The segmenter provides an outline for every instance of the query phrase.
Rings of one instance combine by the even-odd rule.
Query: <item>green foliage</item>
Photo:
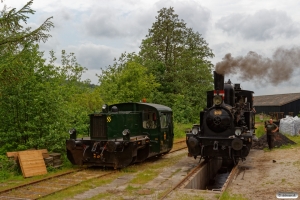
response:
[[[174,13],[173,8],[164,8],[158,11],[158,15],[148,34],[141,44],[139,55],[141,64],[147,67],[149,71],[155,75],[157,81],[161,86],[157,89],[160,90],[153,95],[153,101],[157,103],[166,104],[174,109],[175,120],[181,122],[193,122],[197,118],[200,111],[206,105],[206,91],[212,89],[212,65],[208,59],[214,56],[208,45],[198,32],[194,32],[191,28],[187,28],[183,20],[178,19],[178,15]]]
[[[25,6],[18,11],[14,9],[7,10],[5,6],[0,15],[0,103],[0,118],[1,122],[0,131],[0,155],[4,155],[8,151],[15,151],[35,148],[36,149],[47,148],[49,152],[65,152],[65,140],[69,136],[67,132],[69,128],[75,127],[80,135],[87,132],[88,128],[88,114],[95,111],[100,110],[103,102],[99,95],[99,87],[91,87],[89,80],[85,81],[81,81],[81,76],[86,69],[77,63],[74,53],[67,54],[63,49],[61,55],[61,64],[59,65],[54,52],[50,50],[50,57],[48,63],[43,57],[43,53],[39,51],[39,46],[34,42],[44,41],[51,36],[47,33],[53,25],[49,18],[39,27],[31,32],[29,28],[24,29],[21,24],[26,22],[28,18],[27,14],[34,14],[34,11],[30,7],[33,1],[29,1]]]
[[[49,20],[53,17],[50,17],[43,22],[39,27],[32,31],[30,27],[26,28],[22,27],[22,23],[27,23],[28,14],[33,14],[36,12],[29,7],[33,4],[33,0],[31,0],[19,10],[16,10],[15,8],[8,10],[5,4],[0,14],[0,57],[1,55],[0,63],[7,63],[12,61],[15,57],[20,55],[23,51],[30,47],[33,42],[37,42],[41,41],[45,42],[51,35],[46,33],[55,25]]]
[[[175,140],[177,138],[185,138],[186,136],[185,132],[187,129],[191,129],[192,128],[192,124],[188,124],[176,123],[175,121],[174,126],[174,136]]]
[[[93,90],[89,88],[89,84],[80,82],[81,75],[85,68],[81,67],[76,61],[76,57],[72,53],[68,55],[63,50],[62,55],[62,66],[54,66],[55,57],[54,52],[50,52],[50,62],[46,65],[37,45],[33,45],[24,52],[22,56],[17,57],[10,65],[3,65],[4,70],[0,74],[0,79],[3,84],[0,87],[1,96],[0,97],[0,118],[3,124],[0,128],[1,144],[5,146],[5,151],[12,151],[33,148],[37,149],[46,148],[50,151],[65,152],[65,140],[68,137],[67,130],[72,127],[76,127],[79,123],[79,132],[86,132],[88,125],[88,113],[100,107],[95,101],[100,101],[99,98],[88,98],[96,95]],[[15,81],[11,82],[6,79],[8,78]]]
[[[234,194],[232,195],[228,193],[230,192],[225,191],[220,198],[220,200],[246,200],[248,199],[242,196],[244,195],[238,194]]]
[[[20,173],[20,170],[17,164],[14,160],[7,158],[8,157],[4,155],[0,155],[0,180],[3,181],[9,178],[14,175],[18,175],[16,174]]]
[[[255,131],[256,137],[258,137],[258,138],[265,134],[264,126],[262,122],[262,124],[258,126],[256,126],[256,130]]]
[[[147,72],[147,68],[132,60],[132,54],[122,54],[118,61],[113,64],[115,65],[109,66],[106,70],[102,70],[102,74],[98,76],[100,84],[100,93],[101,97],[105,102],[109,104],[123,102],[130,102],[128,101],[138,102],[144,98],[149,99],[151,93],[153,93],[159,85],[155,80],[155,77]]]

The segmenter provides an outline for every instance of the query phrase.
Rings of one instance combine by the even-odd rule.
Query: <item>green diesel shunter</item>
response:
[[[70,130],[70,139],[66,140],[67,156],[71,163],[75,165],[85,165],[104,166],[116,168],[122,168],[127,166],[132,163],[141,162],[150,157],[167,153],[172,149],[174,136],[173,129],[173,120],[172,111],[169,107],[162,105],[150,103],[121,103],[108,106],[104,105],[101,113],[94,113],[89,115],[90,119],[90,126],[89,137],[76,138],[76,129]]]

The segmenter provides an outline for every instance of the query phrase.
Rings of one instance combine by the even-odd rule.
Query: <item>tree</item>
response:
[[[6,6],[4,5],[3,9],[0,14],[0,69],[3,64],[11,62],[18,56],[22,56],[22,54],[27,48],[31,48],[31,44],[34,42],[38,42],[42,41],[45,42],[51,35],[46,33],[54,26],[51,20],[52,17],[47,18],[39,27],[32,31],[31,32],[31,27],[24,28],[21,24],[24,23],[26,24],[29,17],[26,15],[35,13],[36,12],[29,7],[33,4],[33,0],[31,0],[19,10],[16,10],[15,8],[8,10]]]
[[[164,8],[158,11],[158,15],[149,32],[145,39],[142,42],[139,54],[141,58],[141,64],[145,66],[156,76],[157,80],[161,85],[158,89],[158,93],[154,95],[154,100],[159,103],[163,103],[172,107],[183,98],[185,99],[185,104],[195,109],[198,117],[199,109],[205,105],[206,91],[212,88],[213,79],[212,78],[212,65],[208,58],[212,58],[214,55],[206,42],[198,32],[194,32],[191,28],[187,28],[183,20],[178,20],[178,15],[174,13],[174,9],[172,7],[168,9]],[[179,94],[178,99],[175,98]],[[178,110],[179,114],[182,110]],[[187,119],[192,121],[192,118]]]
[[[136,55],[132,54],[128,54],[124,53],[112,66],[110,66],[105,70],[102,69],[102,74],[98,75],[99,79],[100,87],[100,94],[105,103],[112,104],[112,103],[129,102],[129,101],[138,102],[144,98],[149,99],[151,95],[156,89],[160,85],[155,81],[155,77],[147,72],[147,68],[146,68],[135,61]]]
[[[61,64],[57,64],[57,59],[54,52],[50,50],[50,58],[48,64],[43,57],[43,53],[39,51],[39,45],[34,43],[40,40],[45,40],[51,35],[45,34],[54,25],[48,19],[36,30],[30,32],[30,28],[22,29],[20,21],[26,22],[27,16],[24,14],[35,13],[30,7],[32,0],[19,11],[13,9],[9,11],[3,10],[0,19],[0,88],[0,155],[8,151],[22,150],[32,148],[46,148],[50,151],[65,151],[65,139],[68,138],[68,129],[74,127],[78,128],[79,135],[87,131],[88,114],[96,110],[100,110],[103,101],[99,97],[98,88],[90,88],[90,81],[81,81],[82,73],[87,69],[78,64],[74,53],[67,54],[63,49],[61,56]]]
[[[23,52],[23,56],[17,57],[11,62],[9,66],[5,67],[3,73],[0,73],[0,81],[5,84],[0,84],[0,119],[1,123],[0,130],[0,152],[11,150],[22,150],[32,148],[46,148],[50,151],[65,151],[65,140],[68,136],[68,129],[74,127],[79,128],[79,133],[83,134],[87,129],[88,114],[94,109],[100,109],[102,104],[95,102],[100,101],[89,87],[89,83],[80,82],[81,76],[85,69],[76,62],[76,58],[73,53],[67,54],[62,50],[62,65],[53,64],[57,60],[52,50],[50,53],[50,62],[46,64],[42,53],[38,51],[38,45],[33,45]],[[13,83],[1,81],[8,75]]]
[[[30,31],[30,27],[24,29],[20,22],[26,23],[28,18],[27,14],[33,14],[36,12],[29,7],[33,4],[33,0],[31,0],[18,11],[14,8],[8,11],[5,5],[0,15],[0,32],[2,33],[0,37],[0,46],[7,44],[9,45],[16,46],[24,43],[22,42],[30,43],[40,41],[46,41],[51,35],[44,32],[49,32],[50,28],[55,26],[50,20],[52,17],[47,18],[42,25],[40,25],[36,30]]]

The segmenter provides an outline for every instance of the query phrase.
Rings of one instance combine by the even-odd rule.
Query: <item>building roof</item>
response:
[[[254,106],[281,106],[289,103],[300,99],[300,93],[290,93],[286,94],[280,94],[270,95],[258,96],[254,96]]]

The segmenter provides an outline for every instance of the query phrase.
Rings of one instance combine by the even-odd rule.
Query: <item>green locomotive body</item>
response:
[[[80,138],[76,138],[76,131],[73,129],[70,133],[70,139],[66,140],[67,156],[71,163],[75,165],[85,165],[104,166],[116,168],[122,168],[127,166],[132,163],[141,162],[150,157],[169,152],[173,145],[173,140],[174,136],[173,129],[172,111],[169,107],[162,105],[150,103],[121,103],[108,106],[104,105],[102,112],[90,114],[90,128],[89,137]]]

